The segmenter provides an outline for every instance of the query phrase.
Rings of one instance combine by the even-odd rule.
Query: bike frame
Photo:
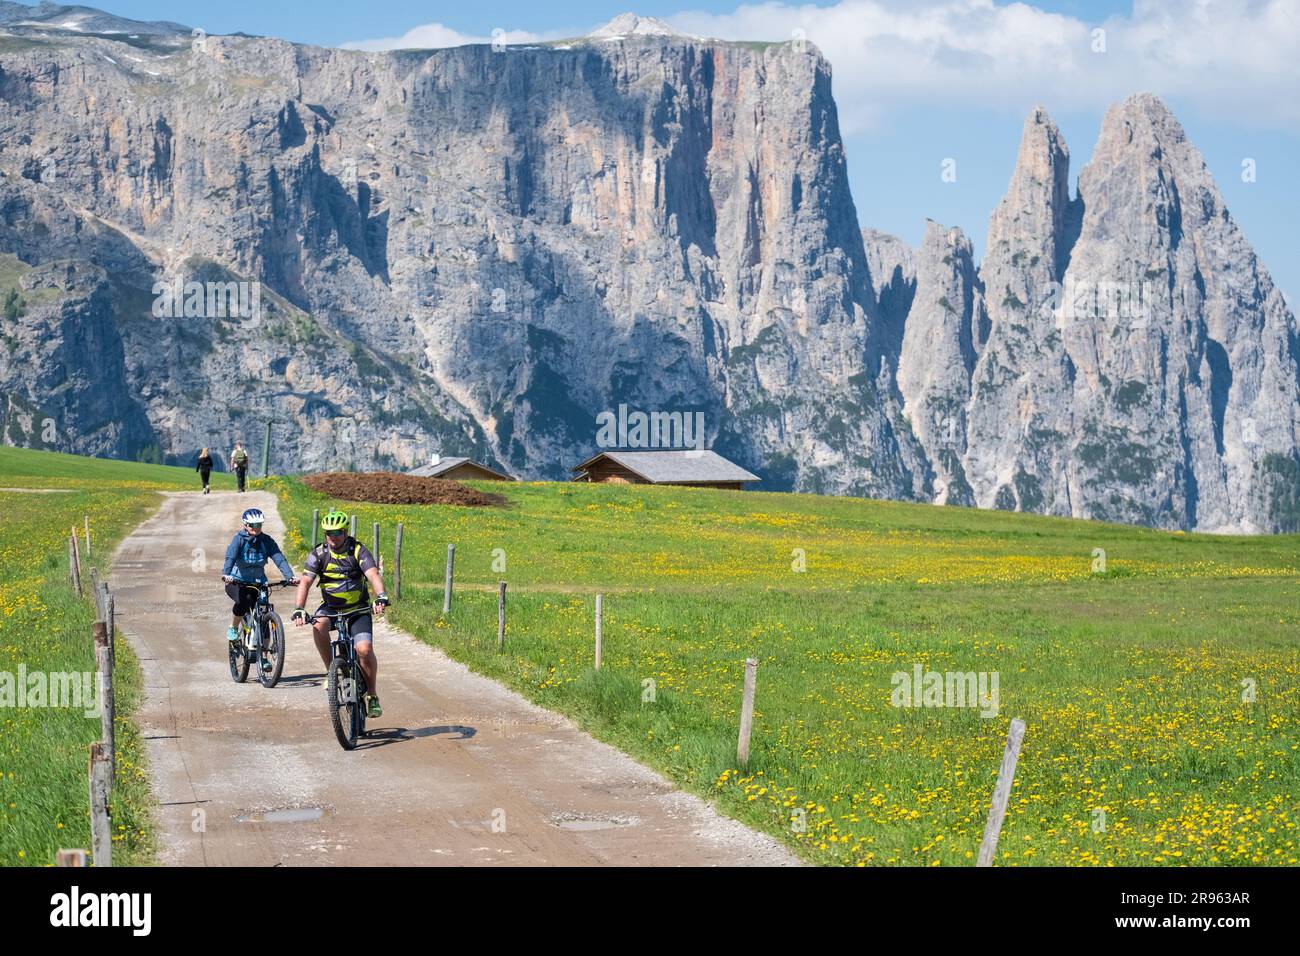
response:
[[[270,600],[271,588],[297,586],[287,580],[272,582],[245,582],[236,579],[236,583],[242,588],[248,587],[258,590],[258,596],[253,606],[242,616],[245,632],[240,638],[244,653],[248,656],[249,663],[255,667],[260,681],[263,675],[262,660],[262,652],[267,639],[266,631],[270,614],[275,609]],[[284,652],[284,635],[282,632],[280,652],[282,660]],[[252,634],[252,646],[247,642]]]

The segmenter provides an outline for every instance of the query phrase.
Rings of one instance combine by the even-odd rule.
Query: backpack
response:
[[[232,458],[233,463],[238,467],[245,466],[248,460],[248,456],[245,450],[239,449],[233,453]]]

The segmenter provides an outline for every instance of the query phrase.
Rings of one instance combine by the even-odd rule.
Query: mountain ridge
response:
[[[744,45],[646,33],[646,42],[369,53],[301,46],[269,38],[205,36],[175,51],[67,32],[0,50],[0,251],[14,257],[15,287],[47,290],[5,334],[16,346],[0,354],[6,442],[39,443],[31,422],[54,417],[63,447],[124,456],[151,454],[178,460],[235,429],[247,440],[267,417],[282,421],[278,452],[296,464],[410,467],[436,452],[475,456],[528,477],[560,478],[593,447],[595,414],[620,405],[705,412],[711,445],[780,488],[1006,507],[1186,528],[1285,530],[1292,519],[1300,423],[1258,399],[1295,397],[1295,320],[1156,104],[1134,96],[1110,124],[1112,145],[1088,180],[1087,201],[1068,195],[1068,150],[1044,109],[1032,111],[1008,193],[992,216],[985,260],[975,265],[964,235],[934,226],[918,251],[857,224],[826,60],[809,44]],[[1118,221],[1143,238],[1124,247],[1151,272],[1163,253],[1165,287],[1152,335],[1168,349],[1204,324],[1208,332],[1162,365],[1128,328],[1098,319],[1062,327],[1035,314],[1054,283],[1109,280],[1116,263],[1104,253]],[[151,316],[147,291],[180,275],[262,283],[267,313],[255,323]],[[1186,382],[1160,391],[1165,410],[1186,405],[1173,432],[1113,409],[1139,367],[1146,383]],[[69,339],[89,322],[116,363],[22,362],[44,339]],[[59,411],[53,380],[69,374],[102,397],[83,412]],[[1232,302],[1196,294],[1207,273],[1253,272]],[[1160,199],[1184,181],[1227,227]],[[1189,259],[1170,214],[1208,245]],[[1151,178],[1151,190],[1132,191],[1115,167]],[[1102,329],[1122,345],[1101,347],[1085,339]],[[1134,468],[1104,465],[1126,449]],[[1142,158],[1154,143],[1176,160]],[[1106,204],[1094,180],[1126,201]]]

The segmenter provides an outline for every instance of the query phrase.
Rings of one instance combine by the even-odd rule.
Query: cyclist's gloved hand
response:
[[[234,583],[235,579],[229,575],[222,575],[221,579],[225,584]]]
[[[390,599],[386,593],[381,593],[375,599],[374,604],[378,614],[382,615],[384,611],[390,604]]]
[[[308,615],[304,608],[296,608],[293,613],[291,619],[296,625],[302,625],[307,623]]]

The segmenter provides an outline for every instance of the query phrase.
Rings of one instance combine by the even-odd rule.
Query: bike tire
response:
[[[368,687],[365,676],[358,663],[356,667],[357,671],[356,688],[356,695],[358,703],[356,709],[356,735],[358,739],[366,734],[365,728],[367,717],[366,696],[368,692]]]
[[[285,644],[285,633],[282,621],[277,612],[271,611],[264,622],[265,632],[263,640],[262,658],[271,661],[272,668],[269,672],[259,667],[258,678],[264,688],[274,688],[281,677],[284,664]]]
[[[228,659],[230,676],[235,683],[244,683],[247,678],[249,667],[248,655],[241,639],[233,642],[228,642]]]
[[[356,745],[356,712],[361,704],[355,700],[350,703],[344,700],[346,682],[349,678],[350,670],[347,661],[337,658],[330,663],[327,674],[327,694],[331,723],[340,745],[346,750],[353,750]]]

